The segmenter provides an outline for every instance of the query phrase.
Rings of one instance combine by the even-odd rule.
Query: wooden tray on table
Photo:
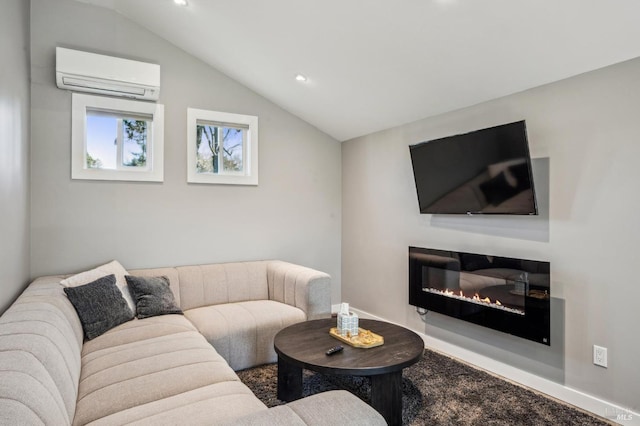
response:
[[[334,327],[329,330],[329,334],[333,337],[351,346],[359,348],[370,348],[380,346],[384,344],[384,338],[381,336],[363,328],[359,328],[359,334],[356,336],[343,336],[339,334],[336,327]]]

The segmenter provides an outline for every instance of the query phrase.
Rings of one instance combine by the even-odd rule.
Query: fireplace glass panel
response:
[[[409,247],[409,281],[410,304],[549,345],[550,323],[550,266],[548,262],[544,262],[479,254]]]

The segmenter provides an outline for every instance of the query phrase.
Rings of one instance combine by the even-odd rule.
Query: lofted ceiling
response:
[[[173,0],[79,0],[112,9],[144,27],[341,141],[503,96],[640,56],[640,0],[252,0],[189,0],[186,7],[176,6]],[[306,75],[307,82],[296,82],[296,74]]]

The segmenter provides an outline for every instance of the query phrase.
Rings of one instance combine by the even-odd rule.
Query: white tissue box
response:
[[[358,318],[357,314],[353,313],[344,314],[340,312],[337,317],[337,332],[342,336],[357,336],[359,331],[359,327]]]

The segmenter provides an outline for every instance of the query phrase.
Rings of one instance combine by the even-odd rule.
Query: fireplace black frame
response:
[[[427,248],[409,247],[409,304],[523,338],[550,346],[550,266],[549,262],[493,256],[482,254],[440,250]],[[483,267],[482,263],[496,271],[527,272],[532,278],[527,284],[527,290],[521,293],[522,306],[519,311],[499,309],[486,303],[470,301],[461,297],[453,297],[433,291],[432,287],[454,287],[459,273],[474,274]],[[507,279],[503,289],[515,288],[516,283]],[[449,284],[443,285],[446,280]]]

